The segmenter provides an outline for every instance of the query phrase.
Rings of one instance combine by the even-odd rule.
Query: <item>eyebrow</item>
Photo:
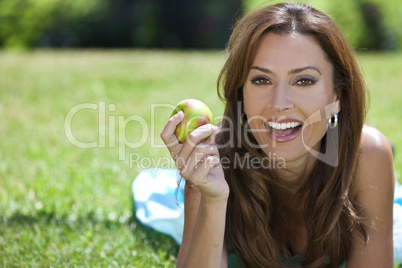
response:
[[[293,69],[288,73],[293,74],[299,73],[305,70],[309,69],[314,70],[320,74],[321,76],[321,73],[319,69],[313,66],[307,66],[305,67]],[[273,72],[269,69],[257,66],[253,66],[249,68],[251,69],[255,69],[260,71],[266,73],[272,74]]]

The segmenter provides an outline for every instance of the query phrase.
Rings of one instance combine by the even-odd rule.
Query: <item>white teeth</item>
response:
[[[281,129],[283,130],[289,128],[294,128],[299,126],[302,124],[299,122],[294,122],[282,123],[278,123],[269,121],[268,123],[267,121],[268,126],[275,129]]]

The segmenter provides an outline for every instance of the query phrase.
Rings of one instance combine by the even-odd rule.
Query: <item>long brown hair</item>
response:
[[[254,11],[242,18],[236,25],[228,44],[228,58],[219,76],[218,83],[218,94],[226,103],[225,118],[231,118],[231,122],[223,120],[221,129],[243,130],[248,127],[242,120],[243,87],[254,57],[257,44],[263,34],[270,32],[281,34],[296,33],[313,37],[323,50],[332,65],[333,73],[333,86],[340,103],[339,123],[336,129],[339,133],[338,152],[338,165],[334,167],[317,160],[312,174],[302,190],[306,197],[302,215],[306,224],[308,244],[306,251],[301,260],[302,266],[315,267],[338,267],[346,260],[351,248],[351,231],[355,230],[367,242],[366,227],[358,205],[349,194],[350,187],[358,155],[363,122],[366,114],[365,87],[356,58],[355,53],[334,22],[325,14],[309,6],[302,4],[277,4]],[[236,165],[241,159],[252,158],[263,158],[264,154],[261,149],[250,146],[250,140],[257,144],[253,135],[243,131],[222,131],[219,142],[226,145],[220,148],[221,158],[231,159],[231,168],[224,168],[225,177],[230,187],[230,194],[228,203],[226,223],[226,239],[231,248],[246,267],[282,267],[281,258],[289,254],[292,225],[289,221],[290,212],[283,199],[283,193],[269,168],[256,168]],[[321,152],[324,153],[328,131],[322,140]]]

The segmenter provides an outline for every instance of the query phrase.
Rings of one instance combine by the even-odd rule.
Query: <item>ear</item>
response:
[[[327,119],[331,117],[330,116],[334,114],[338,114],[340,111],[341,110],[340,99],[335,96],[333,100],[333,102],[329,103],[325,108],[326,117]]]
[[[335,102],[334,109],[334,111],[333,112],[338,114],[339,113],[341,109],[340,100],[337,96],[334,102]]]

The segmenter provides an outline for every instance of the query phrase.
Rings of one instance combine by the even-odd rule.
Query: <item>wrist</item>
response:
[[[214,207],[226,207],[227,205],[228,200],[228,196],[224,195],[223,196],[217,197],[208,197],[202,196],[201,198],[201,202],[205,205],[203,206]]]

